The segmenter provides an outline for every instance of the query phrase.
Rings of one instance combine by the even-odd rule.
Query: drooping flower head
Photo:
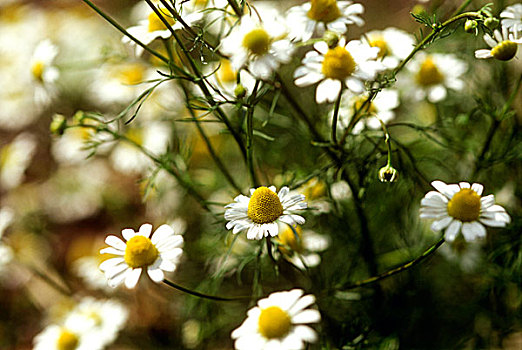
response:
[[[183,237],[175,232],[170,226],[165,224],[160,226],[150,237],[152,230],[152,224],[143,224],[137,232],[130,228],[122,230],[122,235],[126,242],[113,235],[107,237],[105,241],[110,247],[103,249],[99,252],[103,254],[107,253],[117,256],[100,263],[100,268],[105,274],[110,286],[115,287],[124,282],[126,287],[130,289],[135,287],[140,277],[142,270],[146,269],[149,276],[154,282],[159,283],[164,279],[164,271],[171,272],[175,270],[179,261],[182,251]]]
[[[234,200],[235,202],[226,206],[225,219],[229,221],[226,226],[228,230],[233,229],[234,234],[247,230],[247,239],[258,239],[269,236],[273,237],[279,234],[278,222],[282,222],[291,225],[300,224],[304,224],[305,220],[303,217],[293,214],[294,211],[306,209],[307,205],[304,195],[299,194],[295,195],[289,194],[289,187],[282,187],[277,194],[275,186],[265,187],[263,186],[256,189],[250,189],[250,197],[242,195],[237,196]]]
[[[456,237],[461,231],[466,241],[472,241],[478,238],[484,238],[486,234],[486,230],[484,225],[494,227],[503,227],[510,222],[510,217],[506,212],[504,208],[495,204],[494,194],[482,197],[483,185],[476,183],[470,184],[466,182],[461,182],[458,184],[446,184],[441,181],[433,181],[432,186],[438,191],[429,191],[421,201],[420,218],[436,219],[431,226],[432,231],[438,231],[445,230],[445,239],[450,242],[455,240]]]
[[[305,348],[305,342],[314,342],[318,339],[316,332],[306,324],[319,322],[321,318],[319,311],[307,308],[315,302],[315,298],[312,294],[303,296],[303,290],[296,289],[273,293],[266,298],[259,300],[256,306],[247,311],[247,317],[240,327],[234,330],[231,335],[235,342],[235,348],[239,350],[289,349],[296,350]]]
[[[488,34],[484,34],[484,40],[492,49],[482,49],[475,51],[475,57],[481,59],[490,58],[494,58],[498,60],[505,61],[511,60],[517,54],[518,46],[522,44],[522,37],[519,37],[519,31],[509,32],[507,27],[502,26],[502,34],[497,30],[494,31],[494,39]]]

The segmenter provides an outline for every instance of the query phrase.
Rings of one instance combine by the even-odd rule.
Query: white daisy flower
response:
[[[48,326],[35,336],[33,340],[34,345],[33,350],[61,350],[65,349],[80,350],[99,350],[103,349],[103,344],[101,340],[96,337],[94,333],[86,332],[82,332],[75,329],[70,329],[66,327],[53,324]]]
[[[58,53],[58,48],[48,39],[39,42],[34,51],[30,61],[30,68],[32,77],[36,83],[35,90],[34,89],[36,103],[42,105],[48,105],[52,99],[57,93],[56,89],[54,85],[59,76],[59,71],[53,64],[54,60]]]
[[[4,268],[12,259],[14,255],[12,249],[1,241],[3,234],[6,229],[11,223],[13,221],[14,213],[10,208],[4,207],[0,209],[0,272],[3,272]]]
[[[175,233],[173,229],[168,225],[164,224],[157,228],[150,238],[152,230],[152,224],[143,224],[137,232],[130,228],[122,230],[122,235],[126,242],[117,237],[112,235],[107,237],[105,241],[110,247],[100,250],[101,254],[112,254],[117,256],[101,263],[100,268],[105,274],[110,286],[115,287],[124,282],[125,286],[130,289],[135,287],[141,275],[142,270],[146,269],[149,276],[154,282],[159,283],[164,279],[164,271],[169,272],[173,272],[176,268],[182,253],[183,237]]]
[[[369,102],[361,113],[369,115],[361,119],[354,127],[352,132],[357,134],[365,127],[372,129],[381,129],[380,119],[385,124],[395,117],[394,109],[399,106],[399,94],[397,90],[391,89],[382,89],[370,103]],[[349,124],[355,112],[360,109],[368,97],[367,93],[361,94],[355,94],[350,91],[343,92],[342,100],[339,111],[339,122],[343,128],[346,128]]]
[[[288,27],[291,28],[290,37],[298,41],[306,41],[310,39],[316,30],[320,36],[326,29],[330,31],[342,34],[346,33],[349,25],[356,24],[358,27],[364,25],[364,21],[359,17],[364,11],[363,5],[349,1],[325,0],[312,0],[301,5],[295,6],[289,9],[287,13],[287,19]]]
[[[24,181],[24,174],[36,150],[36,139],[34,135],[25,132],[18,135],[11,143],[4,146],[0,149],[0,190],[8,190],[18,186]]]
[[[321,318],[319,311],[307,308],[315,302],[315,298],[312,294],[303,296],[303,290],[293,289],[294,290],[271,293],[267,298],[259,300],[256,306],[247,311],[247,317],[241,325],[230,334],[235,341],[235,348],[239,350],[257,350],[274,349],[283,350],[287,349],[297,350],[305,348],[305,342],[317,342],[317,334],[311,327],[305,324],[320,322]]]
[[[237,82],[239,77],[241,85],[244,89],[245,96],[248,96],[253,90],[255,83],[255,78],[246,71],[244,70],[236,71],[233,67],[229,59],[221,59],[220,61],[207,67],[204,72],[207,75],[213,72],[213,74],[209,76],[208,81],[212,86],[214,91],[212,91],[214,99],[217,101],[223,101],[227,99],[233,100],[236,99],[236,90],[238,86]]]
[[[75,260],[72,265],[72,269],[75,274],[82,279],[83,283],[90,289],[97,289],[102,290],[106,292],[110,292],[115,290],[109,286],[103,272],[99,268],[100,262],[105,260],[93,255],[88,256],[83,256]]]
[[[408,69],[412,74],[413,82],[408,82],[410,89],[414,89],[413,91],[415,99],[420,100],[426,98],[433,103],[439,102],[446,98],[449,89],[458,91],[463,89],[465,85],[462,77],[467,69],[466,63],[451,54],[428,54],[421,52],[407,65]]]
[[[396,28],[390,27],[383,30],[377,30],[371,31],[363,35],[367,38],[367,39],[370,46],[379,48],[378,59],[382,61],[383,65],[387,68],[392,69],[397,67],[400,62],[408,56],[415,46],[415,39],[411,34]]]
[[[127,32],[146,45],[158,38],[168,39],[172,34],[165,24],[155,12],[150,7],[146,7],[146,19],[140,20],[137,25],[128,28]],[[169,11],[165,8],[158,6],[158,9],[173,30],[179,30],[184,28],[184,25],[176,20]],[[193,12],[185,11],[180,15],[187,26],[191,26],[203,17],[203,12]],[[135,46],[135,52],[137,56],[141,55],[143,53],[144,49],[129,38],[130,37],[125,36],[121,39],[123,43],[129,43]]]
[[[282,187],[277,194],[275,186],[265,187],[263,186],[256,189],[250,189],[250,197],[240,195],[234,198],[235,203],[227,204],[225,214],[225,219],[230,221],[226,225],[227,230],[233,229],[234,234],[247,230],[247,238],[259,240],[265,237],[273,237],[279,234],[278,222],[282,222],[291,225],[299,224],[301,225],[305,223],[305,219],[298,215],[293,214],[294,211],[306,209],[307,205],[304,195],[290,195],[288,186]]]
[[[295,83],[298,87],[306,86],[320,82],[316,90],[316,103],[333,102],[336,98],[343,85],[353,92],[358,94],[363,92],[365,88],[364,82],[373,79],[379,71],[384,69],[382,63],[375,61],[379,52],[379,48],[375,47],[371,47],[366,43],[359,40],[352,40],[346,44],[343,37],[337,47],[329,48],[326,42],[318,42],[314,44],[315,51],[309,51],[302,60],[303,65],[297,68],[294,73]]]
[[[258,16],[255,12],[245,15],[240,19],[240,23],[234,27],[226,37],[222,40],[220,49],[222,53],[229,56],[232,64],[232,68],[237,71],[247,66],[251,74],[260,79],[268,79],[272,73],[278,68],[281,63],[288,63],[291,59],[294,48],[292,43],[287,37],[287,29],[276,11],[268,9],[263,10],[259,9],[262,13]],[[258,18],[263,18],[263,22]]]
[[[502,27],[505,27],[515,32],[522,31],[522,4],[518,3],[507,7],[500,13],[500,17],[502,18],[501,23]]]
[[[454,241],[457,235],[461,231],[466,241],[472,241],[478,238],[484,238],[486,234],[486,230],[484,225],[494,227],[503,227],[510,222],[510,217],[506,212],[504,208],[495,204],[494,194],[489,195],[482,198],[483,186],[477,183],[470,184],[466,182],[462,182],[448,185],[441,181],[434,181],[430,184],[438,191],[429,191],[421,201],[420,218],[436,219],[431,226],[432,231],[440,231],[445,229],[445,239],[450,242]]]
[[[300,269],[302,270],[319,265],[321,261],[321,257],[318,253],[327,249],[331,241],[326,236],[318,234],[312,231],[308,230],[303,231],[299,225],[294,228],[285,224],[280,224],[280,232],[276,239],[279,244],[278,249],[282,256]]]
[[[492,57],[499,60],[506,61],[510,60],[516,55],[519,45],[522,44],[522,39],[517,31],[509,32],[507,27],[502,26],[502,34],[497,30],[494,31],[494,39],[488,34],[483,35],[484,40],[492,49],[482,49],[475,51],[475,57],[481,59],[491,58]]]

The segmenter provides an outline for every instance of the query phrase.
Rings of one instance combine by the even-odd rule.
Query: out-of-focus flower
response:
[[[371,47],[366,43],[359,40],[352,40],[346,44],[343,37],[335,48],[329,48],[326,42],[318,42],[314,44],[314,50],[308,52],[302,60],[303,65],[297,68],[294,73],[295,83],[298,87],[307,86],[319,82],[316,91],[316,103],[332,102],[335,101],[340,90],[345,86],[354,93],[359,94],[365,90],[364,82],[373,79],[380,70],[384,69],[384,66],[376,60],[380,48],[375,47]]]
[[[507,27],[502,27],[502,34],[497,30],[494,31],[495,40],[488,34],[483,35],[484,40],[492,49],[482,49],[475,51],[475,57],[481,59],[490,58],[492,57],[498,60],[507,61],[512,59],[516,55],[519,45],[522,44],[522,39],[517,31],[511,32],[508,31]]]
[[[416,100],[420,100],[427,98],[429,102],[435,103],[441,101],[446,98],[449,89],[460,91],[465,87],[462,77],[467,70],[467,66],[465,62],[458,59],[452,54],[427,54],[420,52],[413,61],[406,66],[412,75],[412,79],[406,82]]]
[[[431,226],[432,231],[438,231],[445,230],[445,239],[450,242],[454,241],[457,235],[461,232],[466,241],[473,241],[479,238],[484,238],[486,234],[486,230],[484,225],[494,227],[503,227],[511,221],[510,217],[506,212],[504,208],[495,204],[494,194],[482,197],[483,185],[476,183],[470,184],[466,182],[461,182],[458,184],[446,184],[441,181],[434,181],[430,184],[438,191],[429,191],[421,201],[420,217],[424,219],[435,219]]]
[[[3,234],[6,229],[11,223],[13,219],[14,215],[13,211],[10,209],[3,206],[0,210],[0,272],[3,272],[5,266],[11,261],[13,257],[13,253],[12,249],[1,241]]]
[[[105,256],[98,253],[97,255],[91,255],[83,256],[75,260],[72,264],[72,268],[75,274],[80,277],[88,288],[104,290],[104,291],[109,292],[115,290],[109,286],[103,272],[99,268],[100,263],[104,261],[103,256]]]
[[[300,224],[304,224],[305,220],[303,217],[293,214],[294,211],[306,209],[307,205],[304,195],[290,195],[288,186],[282,187],[277,194],[275,186],[265,187],[263,186],[256,189],[250,189],[250,197],[240,195],[234,198],[234,203],[226,205],[225,218],[228,222],[225,227],[230,230],[233,229],[234,235],[247,229],[247,238],[259,240],[265,237],[272,237],[277,236],[279,231],[278,222],[285,223],[291,225]]]
[[[235,348],[239,350],[266,350],[270,349],[289,350],[305,349],[305,342],[314,342],[318,339],[316,332],[308,324],[321,321],[321,315],[317,310],[307,308],[315,302],[315,298],[312,294],[303,296],[303,290],[293,289],[294,290],[271,293],[267,298],[259,300],[256,306],[247,311],[247,317],[240,327],[236,329],[230,334],[235,341]]]
[[[396,28],[390,27],[383,30],[379,30],[371,31],[363,35],[367,38],[367,39],[370,46],[379,48],[378,59],[382,61],[383,65],[387,68],[393,69],[404,59],[408,56],[415,46],[415,39],[411,34]]]
[[[364,22],[359,16],[365,11],[363,5],[349,1],[323,0],[312,0],[301,5],[295,6],[289,9],[287,13],[287,22],[290,29],[290,37],[298,41],[306,41],[310,39],[316,30],[321,34],[326,29],[330,31],[342,34],[346,33],[349,25],[355,24],[359,26],[363,26]]]
[[[59,71],[53,64],[58,52],[58,48],[49,39],[45,39],[36,46],[30,61],[30,68],[33,80],[35,83],[35,100],[37,104],[44,105],[48,105],[52,99],[56,94],[56,90],[54,85],[59,76]]]
[[[257,78],[264,79],[268,79],[275,70],[283,63],[289,63],[293,50],[293,44],[287,37],[287,29],[283,22],[276,11],[271,9],[266,9],[259,15],[252,13],[243,16],[240,21],[221,42],[221,49],[222,53],[229,55],[233,69],[237,71],[246,66],[252,75]],[[263,18],[263,22],[258,18]]]
[[[53,324],[48,326],[38,334],[37,334],[33,340],[34,345],[33,350],[62,350],[66,349],[81,350],[101,350],[103,347],[103,342],[92,332],[82,332],[81,330],[73,329],[63,326]]]
[[[0,190],[9,190],[18,186],[24,181],[24,174],[31,161],[36,149],[36,138],[30,133],[25,132],[18,135],[11,143],[4,146],[0,149]]]
[[[182,253],[183,237],[175,232],[169,225],[164,224],[157,228],[150,238],[152,228],[152,224],[143,224],[137,232],[130,228],[122,230],[122,235],[126,242],[117,237],[112,235],[107,237],[105,241],[110,247],[100,250],[101,254],[112,254],[118,256],[100,263],[100,269],[104,272],[110,286],[115,287],[123,283],[127,288],[131,289],[135,287],[141,275],[142,270],[146,269],[149,276],[154,282],[159,283],[164,279],[164,271],[169,272],[173,272],[176,268]]]
[[[507,7],[500,13],[500,17],[502,18],[501,23],[502,27],[505,27],[516,32],[522,31],[522,4],[518,3]]]
[[[278,243],[278,249],[282,256],[300,269],[303,270],[310,267],[314,267],[320,264],[321,260],[319,253],[327,249],[329,245],[330,241],[326,236],[321,235],[309,230],[302,230],[300,226],[295,227],[295,228],[285,224],[280,224],[280,232],[276,239]]]
[[[481,245],[479,242],[468,242],[459,236],[454,241],[439,247],[438,251],[444,258],[460,267],[463,271],[468,273],[473,271],[477,266],[482,258]]]
[[[230,60],[226,59],[222,59],[217,63],[208,66],[206,74],[214,72],[208,79],[209,83],[214,87],[214,91],[212,91],[214,99],[218,101],[224,101],[225,99],[229,99],[233,100],[238,97],[245,97],[252,91],[255,84],[255,78],[250,75],[246,70],[236,71],[232,66]],[[242,87],[244,90],[242,96],[238,96],[236,89],[238,88],[238,78]]]

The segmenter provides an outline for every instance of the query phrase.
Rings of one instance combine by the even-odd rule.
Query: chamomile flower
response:
[[[290,8],[287,13],[287,22],[290,29],[291,27],[290,37],[298,41],[306,41],[310,39],[317,30],[321,35],[326,29],[330,31],[342,34],[346,33],[349,25],[355,24],[360,27],[365,23],[359,16],[364,12],[364,8],[361,4],[350,1],[324,0],[312,0],[301,5]]]
[[[259,300],[256,306],[247,311],[247,317],[241,325],[230,334],[235,341],[235,348],[239,350],[254,350],[275,349],[284,350],[288,349],[297,350],[305,348],[305,342],[314,342],[318,339],[316,332],[307,324],[320,322],[321,318],[319,311],[307,308],[315,303],[315,297],[311,295],[303,295],[303,290],[293,289],[294,290],[271,293],[267,298]]]
[[[498,60],[507,61],[512,59],[516,55],[519,45],[522,44],[522,39],[517,31],[509,32],[507,27],[502,26],[502,34],[497,30],[494,31],[494,39],[488,34],[483,35],[484,40],[492,49],[482,49],[475,51],[475,57],[481,59],[491,58],[492,57]]]
[[[522,31],[522,4],[518,3],[507,7],[500,13],[500,17],[502,18],[501,23],[502,27],[505,27],[516,32]]]
[[[31,161],[35,151],[36,151],[36,139],[32,134],[26,133],[21,133],[9,144],[3,146],[0,150],[0,189],[7,190],[14,188],[21,184],[24,179],[24,174]]]
[[[364,34],[370,46],[379,48],[378,58],[386,68],[392,69],[398,66],[399,63],[408,56],[415,46],[415,39],[411,34],[396,28],[390,27],[383,30],[375,30]]]
[[[337,97],[339,92],[344,85],[354,93],[359,94],[365,90],[364,82],[373,79],[379,71],[383,70],[384,66],[380,62],[376,61],[379,51],[379,47],[371,47],[366,43],[359,40],[352,40],[346,44],[344,38],[341,38],[337,47],[329,48],[326,42],[321,41],[314,44],[314,50],[308,52],[302,60],[303,65],[297,68],[294,73],[295,83],[298,87],[307,86],[319,82],[316,91],[316,103],[333,102]]]
[[[466,182],[462,182],[458,184],[446,184],[441,181],[434,181],[430,184],[438,191],[429,191],[421,201],[420,217],[423,218],[435,219],[431,226],[432,231],[438,231],[445,230],[445,239],[450,242],[454,241],[457,235],[461,232],[466,241],[473,241],[478,238],[484,238],[486,234],[486,230],[484,225],[494,227],[503,227],[511,221],[510,217],[506,212],[504,208],[495,204],[494,194],[482,197],[483,185],[476,183],[470,184]]]
[[[36,103],[42,105],[48,105],[57,92],[54,85],[59,76],[59,71],[53,64],[54,60],[58,53],[58,48],[47,39],[40,42],[36,47],[31,58],[30,67],[32,77],[35,82],[35,91],[34,89]]]
[[[123,283],[127,288],[131,289],[135,287],[141,275],[142,270],[146,269],[149,276],[154,282],[159,283],[164,279],[164,271],[169,272],[173,272],[176,268],[182,253],[183,237],[175,233],[173,229],[168,225],[164,224],[157,228],[151,237],[152,228],[152,224],[142,224],[138,232],[128,228],[122,230],[122,235],[126,242],[113,235],[107,237],[105,241],[110,247],[101,249],[100,254],[112,254],[118,256],[107,260],[100,264],[100,269],[104,272],[110,286],[115,287]]]
[[[233,100],[237,98],[238,92],[244,93],[244,96],[248,96],[253,89],[255,82],[255,78],[250,75],[246,70],[237,71],[233,69],[230,60],[226,59],[221,59],[220,61],[210,65],[206,70],[206,75],[213,73],[208,79],[209,84],[211,84],[214,91],[212,91],[214,99],[218,101],[224,101],[225,99],[229,99]],[[238,91],[238,77],[243,91]]]
[[[230,57],[232,68],[237,71],[246,66],[252,75],[261,79],[268,79],[272,73],[283,63],[289,63],[293,50],[293,44],[287,37],[287,29],[275,10],[265,9],[260,16],[263,20],[262,22],[254,12],[243,16],[240,21],[221,42],[221,52]]]
[[[265,187],[263,186],[256,189],[250,189],[250,197],[240,195],[233,199],[236,202],[226,205],[225,219],[230,221],[226,225],[227,230],[233,229],[234,235],[247,229],[247,238],[259,240],[265,237],[273,237],[279,234],[278,222],[282,222],[291,225],[300,224],[304,224],[305,219],[298,215],[294,214],[294,211],[306,209],[307,205],[304,195],[297,194],[295,195],[290,194],[288,186],[282,187],[277,194],[275,186]]]
[[[149,7],[147,7],[146,17],[147,18],[139,21],[138,25],[127,28],[127,32],[146,45],[158,38],[168,39],[172,35],[171,31],[156,13]],[[162,7],[157,7],[162,16],[168,23],[172,30],[179,30],[184,28],[183,24],[177,21],[167,9]],[[203,17],[203,12],[194,12],[184,11],[182,16],[183,20],[187,26],[191,26]],[[133,41],[128,37],[124,35],[122,42],[135,45],[135,52],[138,56],[142,54],[144,49]]]
[[[451,54],[427,54],[421,51],[411,63],[407,67],[412,75],[411,77],[413,81],[408,82],[410,89],[414,89],[413,93],[415,100],[420,100],[427,98],[429,102],[435,103],[441,101],[446,98],[449,89],[459,91],[463,89],[465,85],[462,77],[467,69],[466,63]]]
[[[61,350],[65,349],[70,350],[98,350],[103,348],[103,344],[101,340],[97,338],[94,333],[87,332],[83,332],[63,326],[54,324],[48,326],[38,334],[37,334],[33,340],[34,345],[33,350]]]

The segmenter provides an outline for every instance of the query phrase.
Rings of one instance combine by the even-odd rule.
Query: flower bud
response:
[[[478,33],[478,28],[477,30],[478,23],[474,20],[469,19],[465,21],[464,28],[465,32],[472,34],[474,33],[476,36]]]
[[[237,84],[237,85],[234,90],[234,93],[237,98],[241,98],[245,97],[246,93],[246,91],[245,87],[241,84]]]
[[[63,135],[64,132],[67,126],[67,122],[64,116],[60,114],[57,114],[53,115],[52,120],[50,124],[50,131],[51,133],[59,136]]]
[[[81,111],[78,111],[74,114],[73,119],[75,123],[80,124],[84,121],[85,117],[86,117],[84,112],[80,110]]]
[[[326,31],[323,37],[324,40],[327,44],[329,48],[333,48],[338,46],[339,39],[339,35],[337,33],[329,31]]]
[[[499,21],[499,20],[493,17],[488,17],[488,18],[484,20],[484,25],[488,28],[492,30],[496,29],[498,27]]]
[[[390,165],[386,165],[379,170],[379,178],[381,182],[394,182],[397,180],[398,176],[398,171]]]

